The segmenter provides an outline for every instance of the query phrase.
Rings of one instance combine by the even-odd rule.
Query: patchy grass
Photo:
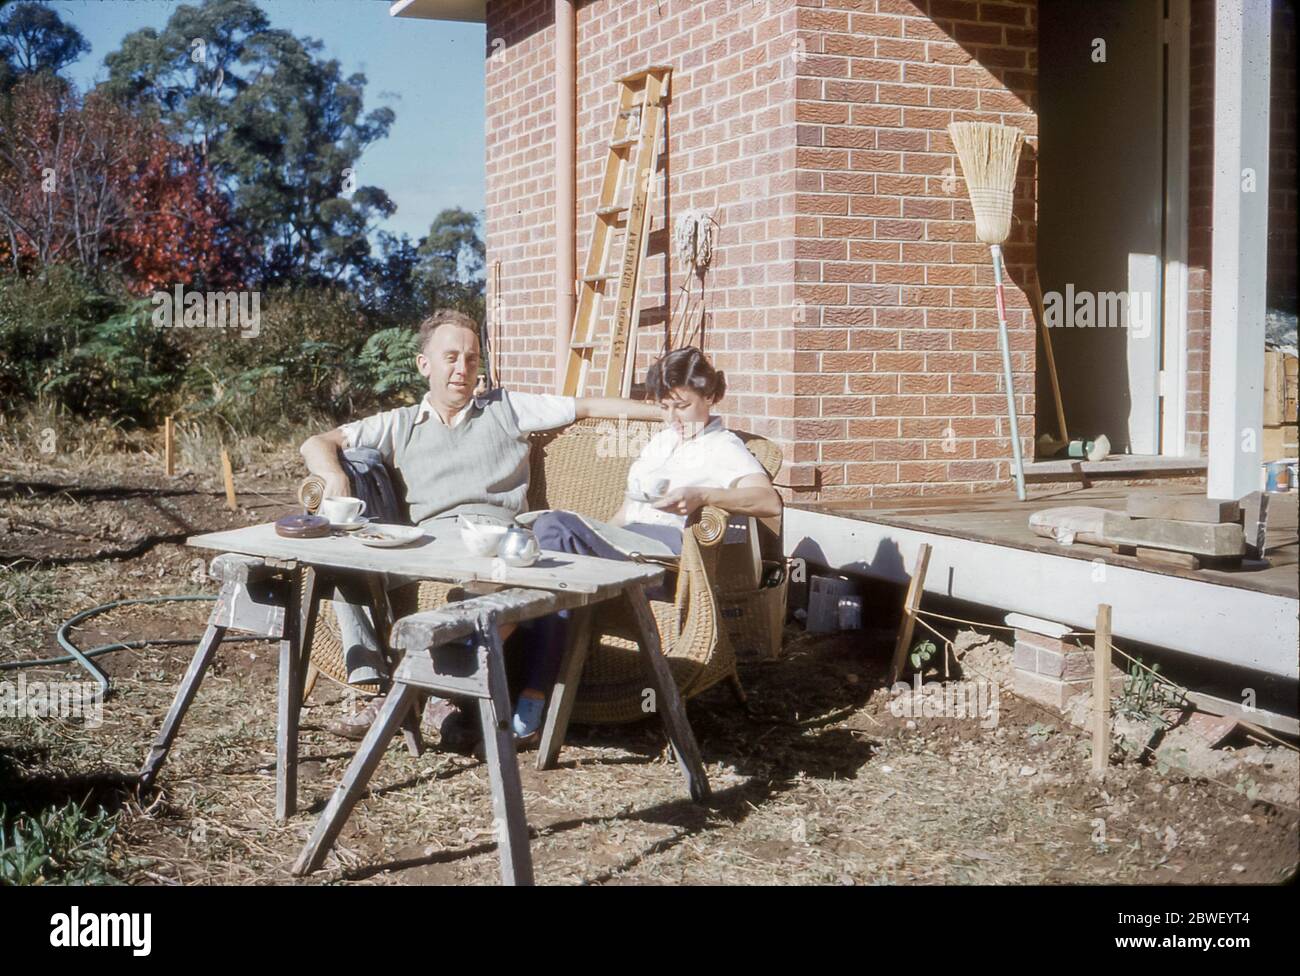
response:
[[[0,626],[30,622],[35,617],[44,617],[44,608],[48,607],[54,596],[54,579],[50,572],[38,569],[20,570],[6,566],[0,566]]]
[[[1151,763],[1120,758],[1101,784],[1088,778],[1088,735],[1053,712],[1015,698],[1010,687],[1010,647],[989,639],[969,638],[953,675],[994,679],[1002,689],[998,722],[894,716],[884,681],[893,634],[873,631],[815,637],[790,627],[782,660],[741,664],[753,709],[743,712],[721,686],[689,704],[714,794],[708,805],[692,804],[656,723],[573,729],[557,770],[538,773],[525,753],[521,767],[537,880],[549,884],[779,884],[1277,883],[1295,875],[1299,816],[1291,809]],[[323,732],[324,722],[354,706],[347,691],[322,680],[303,710],[299,813],[283,825],[273,819],[276,646],[268,642],[225,645],[203,683],[153,795],[137,796],[134,776],[193,652],[187,646],[115,653],[99,659],[115,685],[99,727],[51,719],[0,720],[0,795],[25,824],[77,803],[91,821],[105,811],[113,826],[102,871],[131,884],[326,884],[495,883],[499,875],[486,770],[477,760],[432,749],[414,759],[396,738],[320,873],[299,882],[288,871],[356,748]],[[293,443],[235,472],[242,508],[227,512],[217,469],[167,482],[128,457],[103,484],[68,470],[10,471],[9,482],[67,484],[0,495],[0,564],[35,555],[37,562],[0,575],[0,646],[17,658],[55,657],[54,627],[77,610],[112,600],[216,590],[203,575],[205,554],[184,548],[175,537],[272,519],[293,510],[293,489],[302,472]],[[91,621],[75,638],[83,648],[115,639],[200,635],[209,606],[191,603],[122,608]],[[1296,786],[1280,750],[1256,749],[1250,778]],[[81,676],[70,667],[28,671],[28,679]]]

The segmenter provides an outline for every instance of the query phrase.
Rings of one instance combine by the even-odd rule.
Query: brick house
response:
[[[489,315],[502,379],[512,389],[553,392],[573,315],[573,271],[584,259],[621,75],[656,63],[672,66],[672,92],[641,306],[638,371],[659,352],[685,277],[669,256],[669,227],[687,207],[709,210],[718,228],[713,264],[693,287],[705,306],[703,347],[729,376],[726,422],[779,441],[787,457],[779,482],[792,501],[1004,491],[1010,482],[1010,452],[988,249],[976,240],[964,183],[945,127],[954,120],[988,120],[1019,127],[1026,135],[1007,256],[1013,374],[1026,458],[1040,432],[1056,433],[1054,406],[1025,289],[1038,268],[1048,294],[1070,287],[1146,295],[1154,304],[1155,329],[1058,329],[1053,334],[1071,435],[1106,433],[1134,470],[1209,470],[1211,494],[1238,496],[1254,486],[1259,457],[1241,457],[1237,433],[1260,425],[1265,265],[1270,303],[1295,309],[1294,13],[1290,3],[1264,0],[1168,0],[1075,3],[997,0],[399,0],[392,14],[485,23]],[[1263,196],[1212,191],[1236,183],[1235,168],[1250,166]],[[1212,272],[1227,283],[1217,313],[1209,283]]]

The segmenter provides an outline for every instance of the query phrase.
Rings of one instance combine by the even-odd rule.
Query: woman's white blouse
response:
[[[766,475],[766,471],[735,434],[723,428],[720,417],[710,417],[708,423],[692,437],[682,439],[672,427],[666,427],[649,441],[629,470],[628,489],[651,492],[656,481],[665,479],[669,482],[668,491],[689,487],[730,489],[742,478],[755,474]],[[627,503],[627,521],[683,527],[686,521],[685,517],[656,509],[650,504],[629,499]]]

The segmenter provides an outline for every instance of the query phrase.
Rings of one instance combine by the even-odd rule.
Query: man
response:
[[[612,398],[581,398],[496,391],[475,397],[480,355],[477,323],[459,311],[440,310],[420,324],[416,367],[428,383],[428,392],[419,404],[383,412],[309,438],[299,449],[309,470],[325,480],[325,496],[352,494],[349,479],[340,462],[339,451],[351,448],[373,448],[396,475],[396,490],[404,496],[412,523],[425,527],[466,513],[507,524],[526,507],[529,470],[528,433],[560,427],[584,418],[659,420],[659,409],[655,404]],[[350,683],[372,683],[385,677],[385,666],[375,629],[361,593],[345,589],[335,602]],[[349,739],[362,739],[382,704],[381,696],[352,718],[329,725],[330,730]],[[456,715],[449,703],[433,700],[425,718],[446,735],[443,726]]]

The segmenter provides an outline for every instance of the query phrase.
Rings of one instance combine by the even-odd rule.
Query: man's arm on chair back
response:
[[[575,408],[576,419],[580,420],[589,418],[651,422],[662,421],[662,414],[657,403],[619,398],[601,398],[581,397],[576,399]]]

